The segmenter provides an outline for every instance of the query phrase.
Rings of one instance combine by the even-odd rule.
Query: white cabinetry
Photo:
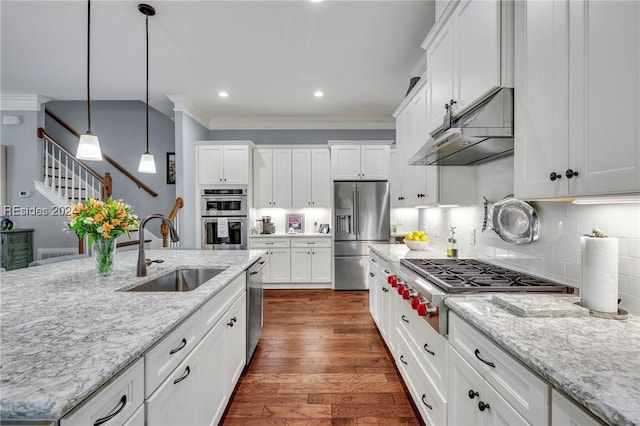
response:
[[[254,207],[263,208],[275,207],[282,208],[291,207],[291,189],[292,181],[291,158],[291,149],[282,149],[260,148],[253,150],[254,205]]]
[[[389,176],[390,160],[389,156],[390,152],[390,148],[388,144],[365,145],[358,145],[354,144],[344,145],[331,145],[331,175],[333,180],[388,180]]]
[[[325,148],[320,148],[316,149],[291,149],[292,160],[292,180],[291,184],[292,192],[292,207],[296,208],[313,207],[330,207],[330,159],[329,150]]]
[[[640,102],[640,3],[626,1],[592,2],[582,1],[516,2],[516,53],[515,156],[515,195],[520,198],[542,198],[640,192]]]
[[[219,184],[234,185],[247,185],[249,182],[249,162],[248,145],[199,145],[197,148],[197,173],[199,185]]]
[[[129,420],[131,425],[135,425],[134,421],[139,414],[137,410],[141,409],[144,398],[144,362],[140,359],[121,373],[107,385],[103,386],[99,392],[70,413],[60,419],[60,426],[78,426],[91,425],[102,420],[108,425],[125,425]]]
[[[505,352],[450,310],[449,315],[449,342],[451,346],[449,353],[449,390],[450,406],[449,415],[451,424],[510,424],[547,424],[549,413],[549,385],[523,365]]]
[[[599,426],[604,424],[594,418],[589,414],[555,389],[552,390],[551,425],[558,425],[585,426]]]
[[[427,52],[427,77],[429,82],[428,117],[427,131],[432,132],[441,126],[446,111],[444,107],[453,101],[453,114],[461,112],[500,86],[511,86],[512,44],[510,40],[512,21],[510,14],[510,2],[498,0],[463,0],[458,3],[451,16],[436,25],[423,44]]]
[[[291,240],[291,282],[331,282],[331,262],[332,258],[331,253],[331,241],[325,238],[319,239],[300,239],[296,238]]]
[[[263,279],[265,283],[286,283],[291,282],[291,258],[290,239],[286,238],[251,238],[251,247],[254,249],[262,249],[266,251],[268,261],[263,270]]]

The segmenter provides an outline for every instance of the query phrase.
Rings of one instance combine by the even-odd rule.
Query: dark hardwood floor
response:
[[[251,364],[242,376],[222,421],[223,425],[416,425],[422,424],[401,379],[369,313],[367,291],[337,292],[330,290],[264,290],[264,323],[261,339]]]

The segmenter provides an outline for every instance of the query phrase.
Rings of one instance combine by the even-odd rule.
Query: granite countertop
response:
[[[401,259],[431,259],[446,258],[446,251],[430,245],[426,250],[420,251],[413,251],[403,244],[370,244],[369,249],[381,257],[385,260],[385,261],[398,264]]]
[[[147,258],[165,259],[165,263],[148,266],[148,277],[135,277],[137,252],[131,251],[116,254],[114,274],[109,277],[96,277],[95,259],[87,258],[0,273],[0,345],[2,349],[0,360],[0,420],[20,419],[56,421],[147,350],[247,268],[264,252],[260,250],[239,251],[173,250],[147,250]],[[190,292],[164,293],[122,291],[171,271],[178,267],[209,268],[229,268],[207,283]]]
[[[322,233],[315,233],[311,232],[309,233],[284,233],[262,234],[253,234],[249,235],[249,238],[329,238],[333,236],[329,232],[328,234]]]
[[[625,320],[603,319],[591,316],[545,317],[526,317],[515,315],[494,302],[492,296],[455,296],[447,297],[445,304],[511,354],[606,423],[618,425],[640,425],[640,317],[631,315]],[[580,298],[563,296],[567,303],[571,304]],[[538,296],[529,294],[521,296],[524,300]]]

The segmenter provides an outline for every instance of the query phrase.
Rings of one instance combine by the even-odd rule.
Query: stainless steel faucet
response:
[[[176,242],[180,240],[176,230],[173,225],[172,221],[166,217],[160,214],[150,214],[142,220],[139,226],[139,250],[137,264],[137,277],[143,277],[147,275],[147,263],[145,255],[145,248],[144,228],[147,222],[153,219],[161,219],[169,228],[171,241]]]

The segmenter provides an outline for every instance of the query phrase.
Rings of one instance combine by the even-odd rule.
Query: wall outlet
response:
[[[471,246],[475,246],[476,242],[476,230],[475,228],[471,228],[469,235],[469,239],[470,243]]]
[[[20,191],[18,195],[20,196],[18,197],[25,198],[30,197],[30,192],[28,191]]]
[[[435,238],[439,237],[439,226],[437,225],[433,225],[431,228]]]

